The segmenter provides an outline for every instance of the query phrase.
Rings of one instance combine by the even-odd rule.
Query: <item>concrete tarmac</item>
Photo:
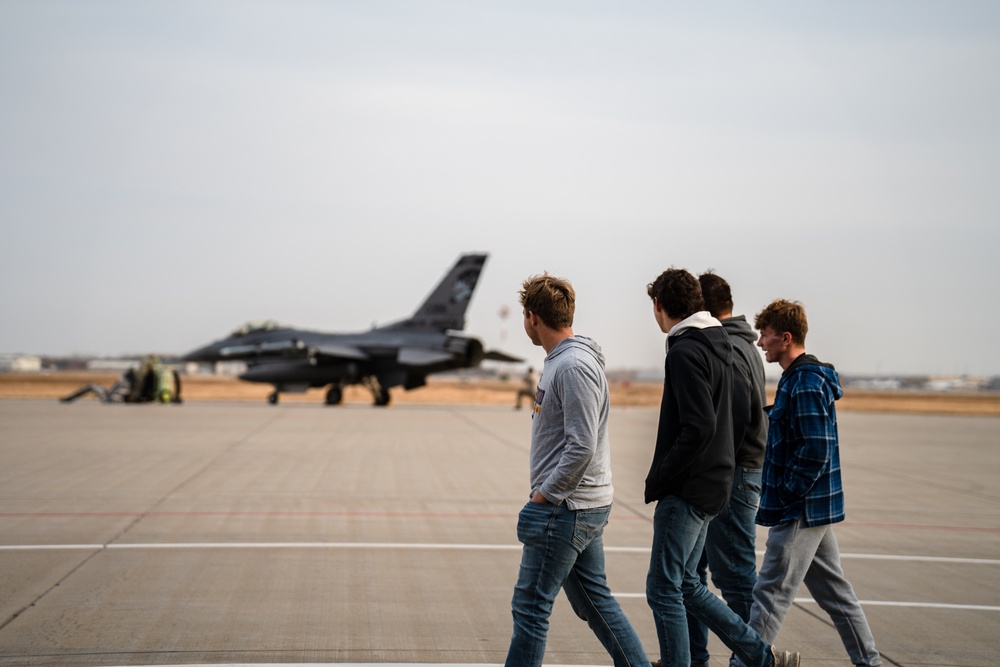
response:
[[[223,664],[503,664],[511,632],[510,600],[521,554],[515,532],[517,512],[526,500],[530,412],[495,406],[344,406],[199,403],[169,406],[0,400],[0,666],[93,666]],[[848,520],[836,527],[846,572],[865,608],[885,664],[912,667],[995,667],[1000,659],[1000,419],[842,413],[840,425]],[[658,657],[655,629],[644,595],[653,508],[641,501],[657,420],[655,408],[614,409],[611,425],[616,502],[606,537],[608,579],[651,656]],[[776,642],[779,647],[800,650],[805,667],[849,665],[835,629],[803,589]],[[561,597],[552,619],[545,664],[610,665],[610,658]],[[712,637],[713,667],[727,665],[727,651]],[[758,529],[758,549],[763,550],[767,529]]]

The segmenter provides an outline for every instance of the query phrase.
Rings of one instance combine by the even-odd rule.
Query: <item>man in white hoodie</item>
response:
[[[656,323],[667,336],[664,384],[656,442],[645,488],[646,503],[657,502],[654,514],[652,554],[647,579],[647,599],[656,623],[662,667],[690,667],[691,657],[687,623],[687,612],[709,627],[747,667],[800,667],[800,656],[797,652],[779,651],[765,641],[701,582],[697,570],[710,521],[729,504],[735,464],[733,357],[732,343],[722,324],[706,311],[699,281],[684,269],[670,268],[647,286]]]
[[[761,489],[761,478],[767,434],[765,375],[760,352],[756,347],[757,335],[743,315],[733,316],[732,292],[727,280],[709,270],[698,277],[706,311],[719,321],[729,336],[733,349],[733,421],[735,452],[735,470],[728,505],[709,523],[704,546],[697,570],[701,583],[707,583],[707,570],[711,569],[712,581],[730,608],[744,621],[749,621],[756,579],[755,520]],[[709,667],[708,626],[688,613],[688,627],[691,649],[691,667]]]
[[[506,663],[507,667],[530,667],[542,665],[551,610],[560,588],[564,590],[576,614],[588,623],[618,667],[646,667],[650,664],[638,636],[611,593],[606,580],[602,534],[609,517],[613,497],[608,430],[609,395],[601,349],[592,339],[574,335],[575,292],[567,281],[544,274],[526,279],[520,292],[525,332],[534,344],[542,347],[547,353],[533,403],[530,460],[530,500],[519,514],[517,533],[523,547],[520,570],[512,601],[514,628]]]

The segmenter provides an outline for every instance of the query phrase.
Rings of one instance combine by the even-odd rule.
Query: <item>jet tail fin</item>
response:
[[[487,257],[487,254],[465,254],[460,257],[456,263],[420,306],[411,318],[385,327],[386,329],[431,330],[436,331],[463,330],[465,325],[465,314]]]

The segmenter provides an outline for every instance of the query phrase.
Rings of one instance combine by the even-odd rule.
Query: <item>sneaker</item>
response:
[[[771,651],[774,660],[773,663],[773,667],[800,667],[801,661],[799,652],[780,651],[772,646]]]

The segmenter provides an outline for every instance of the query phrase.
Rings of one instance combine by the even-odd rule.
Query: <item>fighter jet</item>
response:
[[[241,380],[273,384],[274,390],[266,400],[277,405],[281,392],[305,392],[308,388],[329,386],[325,398],[326,404],[335,405],[342,403],[344,386],[359,384],[370,389],[376,406],[387,406],[390,401],[389,388],[401,386],[408,390],[425,385],[428,374],[455,369],[476,367],[485,359],[516,362],[523,360],[497,351],[486,351],[478,339],[460,334],[465,325],[464,317],[486,259],[487,254],[467,254],[462,256],[410,318],[365,332],[352,334],[328,333],[291,328],[269,321],[244,325],[225,338],[184,355],[186,361],[207,362],[242,360],[248,365],[246,371],[239,376]]]

